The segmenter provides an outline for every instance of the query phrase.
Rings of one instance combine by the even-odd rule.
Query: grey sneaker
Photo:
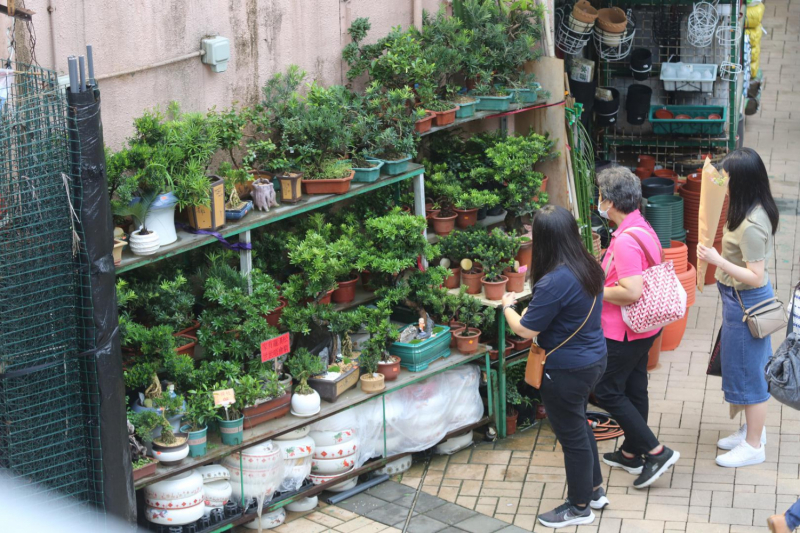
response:
[[[576,525],[583,525],[592,523],[596,517],[589,506],[584,509],[580,509],[574,506],[567,500],[565,503],[550,511],[539,515],[537,520],[544,526],[556,529]]]
[[[603,488],[604,487],[600,487],[592,492],[592,499],[589,506],[593,509],[600,510],[609,505],[609,501]]]

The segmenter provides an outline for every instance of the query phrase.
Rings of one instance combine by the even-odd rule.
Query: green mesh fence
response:
[[[76,210],[81,199],[79,182],[70,178],[71,158],[65,96],[59,90],[56,74],[41,68],[4,61],[5,72],[13,69],[13,76],[0,77],[0,227],[0,472],[34,488],[44,513],[102,507],[101,457],[99,440],[97,381],[92,357],[81,355],[93,347],[91,310],[82,306],[89,289],[79,270],[85,259],[75,227],[71,203]]]

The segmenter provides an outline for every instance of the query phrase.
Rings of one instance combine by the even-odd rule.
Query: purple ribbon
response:
[[[229,242],[218,232],[196,229],[190,227],[182,223],[176,222],[175,225],[177,228],[192,234],[207,235],[215,237],[223,246],[232,251],[244,251],[252,249],[252,243],[241,243],[241,242],[233,244]]]

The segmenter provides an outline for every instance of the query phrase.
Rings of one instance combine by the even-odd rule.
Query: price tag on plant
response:
[[[290,342],[289,333],[285,333],[277,337],[261,343],[261,359],[263,363],[286,354],[290,353]]]
[[[523,265],[518,268],[518,273],[524,273],[526,272],[528,268],[526,265]]]
[[[213,394],[215,406],[228,406],[235,403],[235,395],[233,389],[225,389],[223,390],[219,390],[213,391]]]

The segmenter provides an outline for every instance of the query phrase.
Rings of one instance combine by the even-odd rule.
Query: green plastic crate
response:
[[[402,367],[414,372],[422,371],[428,368],[430,363],[440,358],[445,358],[449,356],[451,352],[449,346],[451,339],[450,327],[439,325],[434,325],[434,330],[441,330],[429,339],[425,339],[417,343],[406,343],[396,342],[391,345],[389,349],[390,354],[400,357]],[[414,325],[410,325],[403,328],[412,327]]]
[[[720,135],[724,133],[728,117],[728,108],[724,106],[657,106],[650,107],[649,121],[651,122],[654,134],[663,135]],[[700,116],[708,116],[712,114],[720,115],[722,119],[707,119],[703,120],[687,119],[655,119],[655,112],[664,108],[677,116],[683,114],[693,117]]]

